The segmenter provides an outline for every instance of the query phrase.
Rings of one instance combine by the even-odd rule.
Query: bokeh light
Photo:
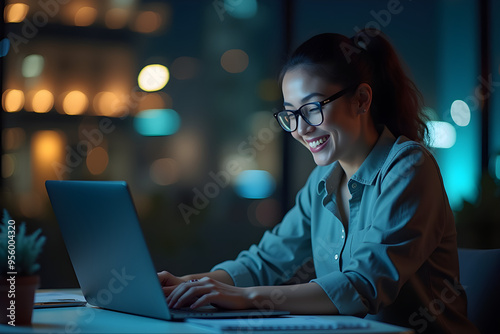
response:
[[[183,57],[179,57],[175,59],[172,63],[171,68],[172,76],[179,80],[186,80],[195,77],[199,70],[199,62],[197,58],[184,56]]]
[[[120,100],[117,95],[112,92],[107,91],[105,92],[99,92],[94,98],[93,103],[93,107],[97,115],[107,116],[110,117],[117,116],[118,112],[119,112]]]
[[[150,168],[150,177],[156,184],[164,186],[168,185],[173,184],[179,180],[180,176],[180,168],[179,163],[175,160],[171,158],[163,158],[154,161]]]
[[[54,104],[54,98],[53,94],[49,91],[47,90],[40,90],[34,94],[32,101],[32,108],[34,112],[39,113],[45,113],[49,112],[52,108]]]
[[[87,110],[89,102],[87,96],[81,91],[76,90],[70,92],[65,95],[63,102],[63,110],[66,114],[71,115],[78,115],[82,114]]]
[[[26,133],[24,129],[20,127],[15,127],[11,128],[5,128],[2,132],[2,145],[4,150],[7,151],[11,150],[15,150],[19,148],[24,144],[26,137]]]
[[[500,179],[500,154],[495,157],[495,176],[499,181]]]
[[[157,13],[153,11],[143,11],[138,14],[133,28],[136,31],[142,33],[151,33],[159,29],[161,25],[161,16]]]
[[[138,133],[144,136],[164,136],[171,135],[177,132],[180,127],[181,120],[179,115],[172,109],[150,109],[139,112],[134,119],[134,127]]]
[[[65,155],[65,137],[62,132],[50,130],[42,130],[34,133],[31,138],[31,147],[30,154],[33,190],[41,194],[46,194],[45,185],[44,186],[45,180],[54,179],[61,179],[64,168],[65,164],[63,163]]]
[[[431,121],[426,123],[429,131],[429,146],[436,148],[450,148],[454,146],[456,142],[456,131],[454,127],[450,123],[439,121]]]
[[[140,72],[138,76],[138,83],[140,88],[145,91],[150,92],[157,91],[165,87],[168,82],[170,78],[170,74],[167,67],[159,64],[152,64],[144,67]]]
[[[462,126],[462,127],[466,126],[470,123],[471,117],[471,112],[469,107],[466,102],[465,102],[461,100],[456,100],[452,103],[450,112],[453,120],[458,126]]]
[[[15,169],[15,157],[11,154],[3,154],[2,157],[1,161],[2,159],[1,172],[2,178],[7,178],[11,177],[14,173]]]
[[[94,23],[97,17],[97,11],[95,8],[86,6],[85,7],[81,7],[75,14],[74,21],[74,25],[77,26],[89,26]]]
[[[26,56],[23,61],[22,66],[22,75],[26,78],[31,78],[39,76],[42,72],[44,67],[44,57],[40,55],[36,54],[31,54],[33,55]]]
[[[102,147],[94,147],[88,154],[86,160],[86,164],[88,169],[91,174],[96,175],[102,174],[106,169],[108,165],[109,159],[107,151]]]
[[[232,49],[225,52],[221,57],[221,65],[223,69],[230,73],[240,73],[244,71],[248,66],[249,62],[249,58],[246,52],[240,49]]]
[[[15,112],[19,111],[23,108],[25,101],[24,93],[20,90],[14,89],[8,89],[3,93],[2,98],[2,106],[5,111],[10,112]]]
[[[10,4],[6,6],[5,5],[4,14],[5,23],[17,23],[21,22],[25,19],[27,14],[29,10],[29,6],[27,4],[21,3],[17,3],[13,4]]]
[[[235,191],[240,197],[252,199],[261,199],[269,197],[273,193],[275,189],[275,183],[274,179],[271,174],[266,171],[262,170],[245,170],[240,173],[236,178],[235,183]]]
[[[258,5],[256,0],[224,0],[224,8],[229,15],[239,19],[248,19],[253,17],[257,14]]]
[[[5,38],[0,41],[0,57],[4,57],[8,54],[10,47],[10,40],[7,38]]]
[[[106,12],[104,20],[105,20],[105,24],[107,28],[112,29],[121,29],[125,27],[127,23],[129,18],[130,12],[129,10],[122,8],[112,8]]]

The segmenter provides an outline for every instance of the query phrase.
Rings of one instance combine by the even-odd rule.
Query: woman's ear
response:
[[[355,94],[356,107],[358,111],[358,114],[365,114],[370,109],[372,98],[372,90],[371,86],[366,83],[361,83],[358,87]]]

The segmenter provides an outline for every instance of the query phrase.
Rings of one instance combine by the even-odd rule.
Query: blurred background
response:
[[[271,114],[281,108],[282,99],[277,77],[289,52],[314,34],[333,31],[350,36],[363,27],[380,28],[392,41],[425,99],[426,113],[431,117],[432,150],[438,161],[455,216],[461,247],[500,248],[500,21],[500,1],[491,0],[439,0],[435,1],[387,0],[192,0],[149,1],[133,0],[2,0],[3,16],[0,50],[2,109],[1,122],[1,207],[7,209],[16,222],[26,221],[29,232],[41,227],[47,240],[40,259],[42,288],[78,287],[77,282],[43,184],[48,179],[75,180],[126,180],[130,186],[147,243],[157,270],[167,269],[177,275],[209,270],[214,264],[231,258],[258,241],[265,230],[274,226],[294,203],[294,197],[315,165],[309,153],[278,127]]]

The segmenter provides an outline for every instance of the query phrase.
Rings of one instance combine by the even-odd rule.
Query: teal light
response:
[[[275,189],[275,182],[271,174],[266,171],[260,170],[245,170],[239,174],[236,178],[235,183],[235,191],[240,197],[252,199],[261,199],[269,197],[273,193]]]
[[[137,114],[134,119],[134,127],[138,133],[144,136],[164,136],[171,135],[177,132],[180,127],[181,120],[177,112],[171,109],[148,109]]]
[[[499,181],[500,179],[500,155],[497,155],[495,161],[495,176]]]
[[[10,48],[10,42],[8,38],[4,38],[0,43],[0,57],[4,57],[7,55]]]
[[[239,19],[246,19],[251,18],[255,16],[257,12],[257,0],[224,0],[224,9],[232,16]]]

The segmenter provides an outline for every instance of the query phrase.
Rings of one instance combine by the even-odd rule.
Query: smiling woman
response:
[[[436,161],[423,143],[427,131],[424,120],[420,93],[403,71],[393,47],[378,30],[362,30],[353,39],[337,34],[320,34],[303,43],[292,55],[282,71],[281,80],[285,109],[274,114],[280,125],[311,152],[317,166],[297,196],[296,204],[273,230],[266,232],[259,243],[240,253],[236,259],[216,265],[211,272],[177,277],[167,272],[158,274],[170,307],[197,307],[209,304],[231,309],[269,307],[301,314],[340,314],[364,316],[406,327],[412,327],[421,332],[475,333],[477,329],[467,320],[465,292],[458,280],[458,261],[454,220]],[[295,285],[284,285],[298,269],[312,259],[316,278],[308,282]],[[424,320],[414,314],[435,304],[438,299],[445,308],[429,310],[432,314]],[[451,283],[459,294],[452,300],[443,295]]]

